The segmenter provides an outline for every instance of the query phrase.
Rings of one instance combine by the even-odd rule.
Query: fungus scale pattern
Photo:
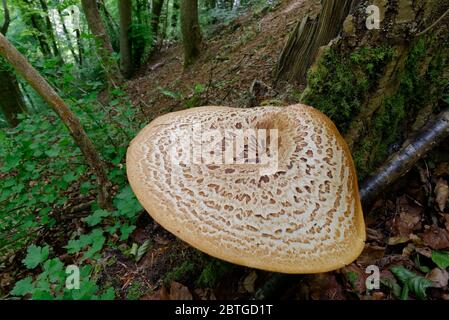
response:
[[[127,156],[128,179],[138,199],[153,218],[168,230],[195,247],[211,255],[234,263],[266,270],[288,273],[312,273],[333,270],[350,263],[357,258],[364,246],[365,232],[355,172],[349,149],[333,124],[326,116],[311,107],[302,104],[286,107],[265,107],[249,109],[240,109],[224,107],[204,107],[168,114],[158,118],[140,132],[130,145]],[[208,139],[224,153],[227,147],[226,130],[267,129],[277,129],[277,169],[269,174],[261,174],[262,163],[225,164],[205,162],[192,156],[189,162],[172,161],[175,154],[179,159],[186,150],[205,141],[203,137],[193,135],[189,138],[187,134],[194,124],[204,132],[215,130],[223,135],[211,135]],[[245,151],[255,147],[251,139],[245,143]],[[222,159],[223,154],[218,152],[214,155]],[[265,148],[270,148],[268,136]]]

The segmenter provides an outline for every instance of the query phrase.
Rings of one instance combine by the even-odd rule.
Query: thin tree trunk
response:
[[[173,0],[171,15],[171,35],[174,36],[176,35],[176,31],[178,23],[178,15],[180,8],[179,0]]]
[[[4,69],[7,66],[0,66],[0,109],[2,112],[10,127],[16,127],[19,123],[18,114],[27,112],[26,106],[16,78],[14,74],[10,70]]]
[[[0,53],[14,68],[36,91],[49,105],[58,115],[68,129],[76,144],[80,149],[87,163],[91,168],[97,179],[99,189],[98,198],[100,207],[105,209],[112,210],[112,205],[110,189],[111,189],[111,184],[107,177],[105,164],[100,157],[92,142],[84,130],[78,118],[43,77],[32,67],[26,59],[4,36],[0,34]]]
[[[75,30],[74,29],[78,51],[78,59],[80,67],[83,65],[83,58],[84,54],[83,43],[81,38],[80,23],[78,23],[78,24]],[[75,13],[76,12],[72,9],[71,13],[73,18]],[[72,22],[74,26],[75,24],[74,19],[72,19]]]
[[[54,57],[51,50],[50,46],[48,42],[45,24],[44,20],[40,14],[36,12],[36,8],[34,8],[33,3],[29,0],[22,0],[24,5],[24,9],[20,11],[25,19],[25,23],[29,25],[34,30],[33,37],[38,41],[40,49],[45,59],[50,59]]]
[[[58,58],[60,63],[64,65],[64,61],[61,53],[58,47],[58,46],[53,28],[52,23],[49,16],[49,10],[47,4],[45,0],[39,0],[40,2],[41,7],[45,14],[45,23],[47,39],[49,40],[52,46],[53,51],[53,55]]]
[[[23,112],[27,112],[26,104],[25,103],[15,75],[6,65],[3,59],[0,59],[0,108],[9,126],[13,127],[17,126],[19,122],[18,115]],[[10,18],[9,11],[6,0],[2,0],[2,2],[4,13],[4,22],[0,30],[1,34],[5,35],[8,30],[10,23]]]
[[[9,11],[6,0],[2,0],[2,4],[4,13],[4,22],[1,28],[0,29],[0,33],[5,34],[6,34],[7,31],[9,27],[10,21],[10,16]]]
[[[153,37],[155,41],[154,41],[156,44],[158,37],[159,25],[160,17],[162,10],[164,0],[153,0],[152,3],[151,24],[151,28]]]
[[[201,45],[202,41],[201,32],[198,19],[198,7],[197,0],[181,0],[181,26],[183,39],[184,55],[184,67],[187,67],[193,63],[197,59],[200,54],[201,50]]]
[[[81,65],[79,60],[79,56],[76,53],[73,46],[72,40],[68,31],[67,26],[66,28],[65,18],[61,10],[59,8],[57,9],[59,17],[61,21],[62,26],[65,37],[66,38],[67,46],[73,57],[75,61],[78,65]]]
[[[121,71],[125,78],[130,78],[132,74],[133,70],[132,65],[132,45],[130,36],[132,19],[132,0],[119,0],[120,27],[120,59]]]
[[[87,21],[90,30],[97,40],[98,42],[97,47],[97,51],[109,82],[110,86],[115,87],[121,82],[121,78],[119,69],[117,63],[112,59],[112,55],[113,51],[109,36],[106,32],[104,25],[98,10],[97,3],[95,0],[81,0],[82,5]]]

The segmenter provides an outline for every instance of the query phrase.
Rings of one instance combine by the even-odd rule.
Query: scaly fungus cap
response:
[[[208,106],[167,114],[156,119],[143,129],[130,144],[127,154],[127,173],[130,184],[139,201],[152,217],[166,229],[194,247],[213,256],[236,264],[283,273],[312,273],[325,272],[343,267],[356,259],[364,247],[365,229],[354,165],[347,145],[332,122],[322,113],[304,104],[285,107],[264,107],[248,109]],[[235,137],[248,128],[266,134],[266,140],[257,140],[257,136],[246,139],[241,150]],[[264,147],[267,151],[269,161],[261,161]]]

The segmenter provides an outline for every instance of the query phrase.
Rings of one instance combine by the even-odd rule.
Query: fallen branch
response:
[[[363,206],[367,208],[379,193],[400,177],[407,173],[419,159],[449,136],[449,107],[435,117],[435,119],[426,126],[411,140],[406,141],[401,149],[390,157],[383,166],[382,166],[369,178],[360,186],[360,196]],[[291,275],[274,273],[266,282],[263,287],[257,290],[253,298],[257,300],[270,299],[280,295],[286,288],[290,287],[295,276]]]

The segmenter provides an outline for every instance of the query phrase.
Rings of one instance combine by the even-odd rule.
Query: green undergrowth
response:
[[[115,296],[112,288],[104,290],[95,283],[103,264],[102,251],[107,246],[114,247],[126,241],[134,229],[137,216],[142,209],[129,186],[126,177],[125,156],[128,143],[140,128],[134,110],[124,92],[118,89],[111,90],[108,104],[99,103],[99,90],[91,89],[88,94],[80,95],[78,99],[66,99],[80,119],[88,134],[108,165],[108,176],[115,186],[114,203],[115,210],[111,212],[100,209],[95,201],[96,191],[96,178],[89,169],[67,130],[56,116],[49,110],[21,116],[21,122],[16,128],[0,131],[0,154],[6,155],[0,162],[0,251],[0,272],[19,253],[26,251],[25,257],[22,261],[27,276],[19,279],[11,292],[0,292],[1,296],[29,297],[35,299],[111,299]],[[76,290],[67,290],[64,284],[67,277],[67,266],[73,264],[79,268],[81,277],[81,288]],[[83,217],[67,218],[71,207],[87,202],[91,203],[89,215]],[[66,243],[53,245],[55,238]]]

